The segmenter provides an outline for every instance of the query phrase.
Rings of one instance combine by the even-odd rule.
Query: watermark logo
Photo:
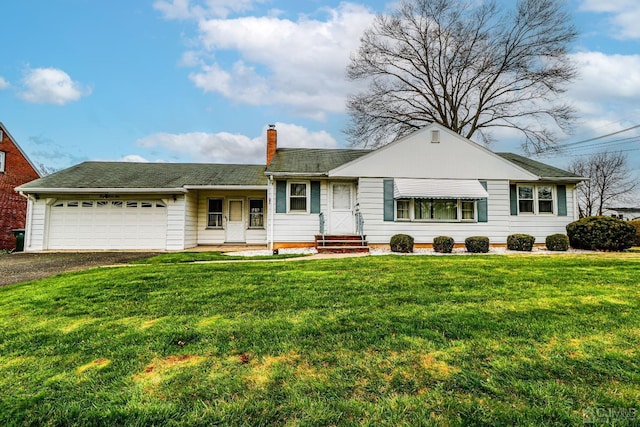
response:
[[[610,407],[588,407],[583,410],[583,420],[585,424],[601,424],[618,423],[632,421],[640,421],[640,411],[636,408]]]

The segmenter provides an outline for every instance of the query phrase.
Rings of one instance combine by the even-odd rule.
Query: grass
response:
[[[246,256],[240,255],[226,254],[222,252],[214,251],[208,251],[204,252],[174,252],[161,254],[153,257],[132,261],[131,264],[179,264],[193,262],[226,261],[241,261],[256,260],[260,261],[302,257],[308,255],[302,254],[289,254],[267,255]]]
[[[640,257],[635,254],[603,254],[599,255],[419,257],[388,256],[295,262],[153,265],[91,270],[0,288],[0,425],[500,425],[582,425],[586,418],[599,423],[640,424]]]
[[[132,264],[171,264],[214,261],[245,260],[274,260],[307,256],[304,254],[288,254],[266,255],[252,256],[228,255],[222,252],[216,251],[207,251],[203,252],[187,252],[165,253],[149,258],[133,261]]]

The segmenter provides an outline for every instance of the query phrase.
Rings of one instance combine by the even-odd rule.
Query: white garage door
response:
[[[69,200],[67,201],[58,201],[51,206],[49,222],[48,249],[164,249],[166,245],[167,211],[166,204],[159,200]]]

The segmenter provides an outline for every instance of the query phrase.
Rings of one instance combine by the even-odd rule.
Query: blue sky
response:
[[[360,35],[376,14],[394,7],[390,1],[281,0],[5,0],[2,8],[0,78],[0,119],[34,162],[57,170],[87,160],[254,163],[263,162],[265,131],[268,123],[278,123],[279,146],[344,147],[345,98],[354,88],[343,76],[350,52],[357,48]],[[636,0],[571,0],[566,3],[581,33],[571,52],[581,74],[565,96],[578,109],[580,120],[575,133],[560,141],[567,143],[622,130],[640,123],[640,3]],[[596,143],[577,145],[578,149],[540,159],[564,167],[576,155],[595,150],[629,150],[630,166],[640,172],[640,144],[637,129]],[[520,136],[505,131],[490,149],[519,152]]]

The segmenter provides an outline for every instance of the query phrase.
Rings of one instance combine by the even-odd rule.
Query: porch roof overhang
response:
[[[446,199],[463,199],[476,200],[490,197],[478,180],[435,179],[413,179],[401,178],[394,180],[394,199],[407,198],[423,198]]]

